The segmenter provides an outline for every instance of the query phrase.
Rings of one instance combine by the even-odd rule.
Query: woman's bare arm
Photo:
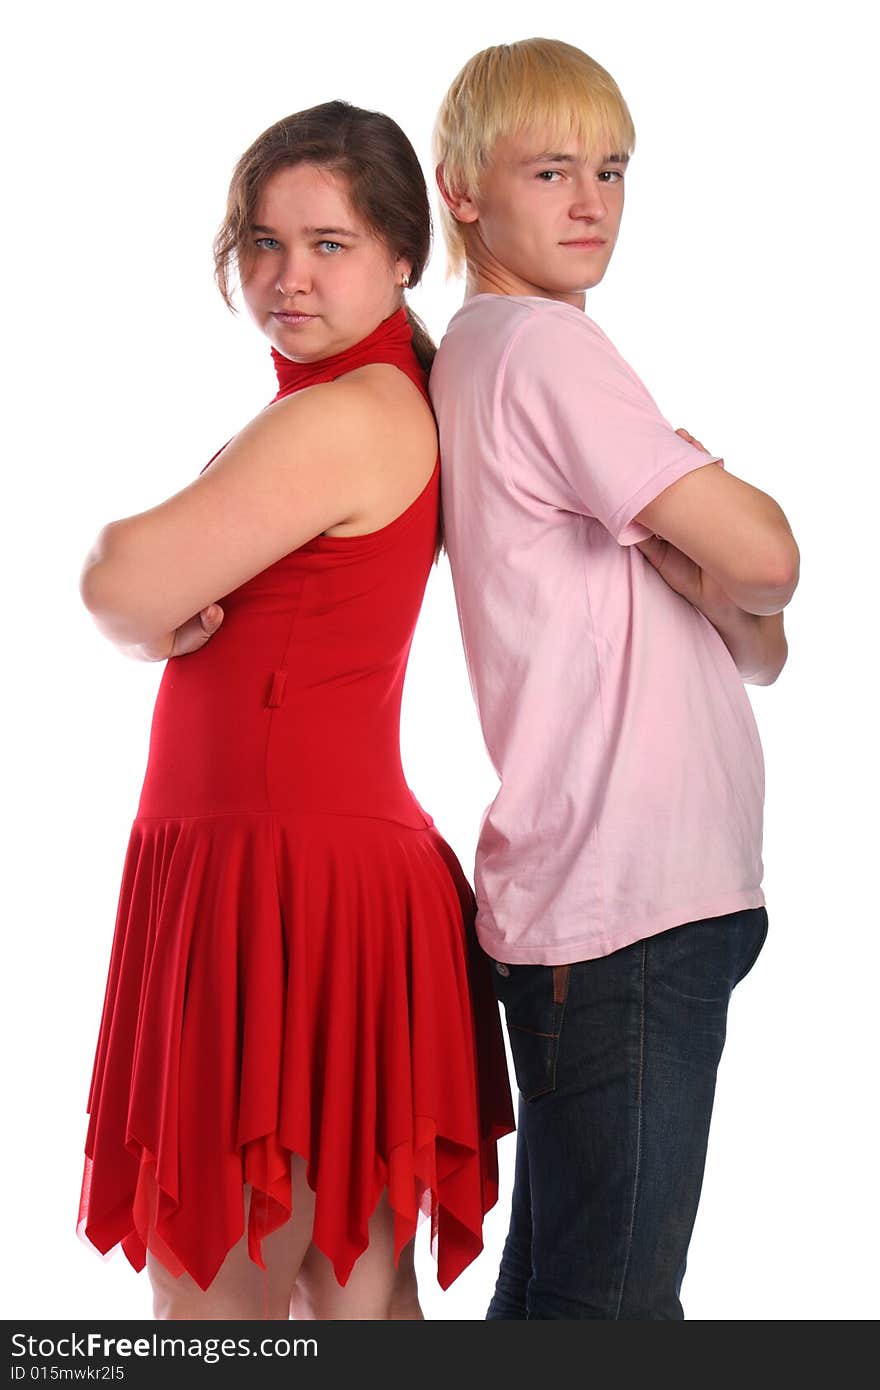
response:
[[[350,377],[309,388],[268,407],[236,436],[206,471],[180,492],[153,508],[103,527],[87,559],[81,579],[82,598],[104,634],[119,645],[158,659],[171,635],[239,585],[318,534],[340,524],[356,525],[375,511],[401,449],[400,410],[389,410],[387,389],[377,389],[374,381]]]

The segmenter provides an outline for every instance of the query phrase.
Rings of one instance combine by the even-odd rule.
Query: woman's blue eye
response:
[[[333,241],[327,240],[323,240],[317,245],[328,247],[334,247],[338,250],[343,249],[342,245]]]
[[[278,247],[280,243],[275,239],[270,237],[264,237],[256,239],[255,244],[258,247],[262,249],[274,249]]]

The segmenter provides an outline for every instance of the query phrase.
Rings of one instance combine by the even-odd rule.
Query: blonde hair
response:
[[[535,38],[485,49],[472,57],[454,79],[442,102],[433,131],[433,163],[441,165],[448,190],[478,197],[481,175],[498,140],[534,127],[546,128],[557,139],[574,138],[587,153],[630,155],[635,145],[635,129],[623,96],[610,74],[580,49],[558,40]],[[441,198],[440,221],[448,256],[447,279],[461,272],[467,259],[467,242],[461,225]]]

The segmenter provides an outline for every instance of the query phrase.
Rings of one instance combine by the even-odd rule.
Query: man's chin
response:
[[[585,293],[599,284],[604,277],[605,269],[580,276],[576,279],[570,277],[560,278],[559,292],[573,295]]]
[[[565,272],[548,275],[546,266],[539,271],[536,270],[534,278],[528,277],[534,287],[531,292],[537,295],[556,297],[576,297],[582,295],[600,283],[608,266],[596,267],[590,269],[569,267]]]
[[[585,294],[601,281],[602,276],[585,281],[581,280],[575,282],[568,280],[535,286],[529,293],[537,296],[552,298],[559,300],[582,301]]]

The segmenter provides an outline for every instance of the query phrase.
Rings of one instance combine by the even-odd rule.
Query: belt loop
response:
[[[564,1004],[567,996],[570,972],[570,964],[552,966],[553,976],[553,1004]]]

